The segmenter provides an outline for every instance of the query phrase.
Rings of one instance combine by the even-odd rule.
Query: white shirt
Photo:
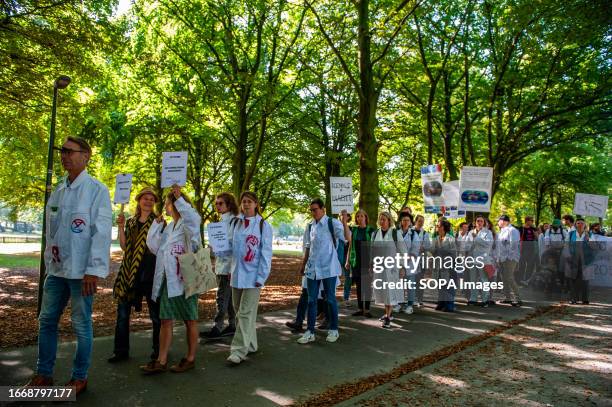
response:
[[[346,240],[344,234],[344,226],[338,219],[332,219],[334,237],[337,243],[335,247],[328,225],[328,216],[324,215],[320,220],[311,222],[309,227],[306,228],[303,239],[304,248],[310,248],[308,260],[305,269],[306,278],[319,280],[327,278],[340,276],[342,271],[336,248],[338,245],[343,244]]]
[[[196,210],[181,197],[173,203],[181,216],[175,225],[174,220],[164,228],[163,223],[153,222],[149,230],[147,238],[147,245],[152,253],[156,255],[156,263],[152,294],[152,299],[156,302],[160,294],[164,277],[167,282],[168,298],[176,297],[184,294],[184,284],[179,265],[178,256],[186,252],[185,244],[186,240],[185,231],[189,235],[193,250],[197,250],[201,243],[200,227],[201,219]]]
[[[47,204],[47,219],[46,244],[44,256],[47,273],[54,276],[72,279],[82,279],[84,275],[90,275],[105,278],[109,273],[112,220],[112,214],[111,203],[108,188],[99,181],[93,178],[84,169],[71,184],[67,178],[61,183],[51,195]]]
[[[460,231],[455,238],[457,250],[459,255],[463,256],[467,255],[467,254],[471,249],[472,240],[470,238],[471,233],[469,232],[462,234]]]
[[[519,262],[520,258],[520,234],[516,228],[509,224],[509,225],[501,229],[498,238],[497,251],[498,249],[498,261],[502,262],[508,260]]]
[[[230,240],[232,249],[233,257],[231,273],[231,287],[241,289],[252,288],[256,288],[258,283],[262,288],[271,271],[273,232],[272,228],[267,221],[263,221],[262,233],[260,230],[260,225],[262,218],[258,213],[255,217],[245,218],[241,214],[240,219],[235,226]],[[246,223],[244,219],[248,219],[249,225],[245,227]]]
[[[482,257],[485,264],[492,264],[493,262],[492,256],[493,246],[494,241],[493,236],[491,232],[488,228],[484,227],[479,231],[475,229],[469,232],[468,236],[471,243],[471,255],[473,258]]]

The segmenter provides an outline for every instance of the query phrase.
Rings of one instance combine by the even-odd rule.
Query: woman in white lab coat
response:
[[[177,364],[169,369],[174,372],[180,373],[194,368],[199,333],[197,328],[198,310],[198,295],[193,295],[186,299],[184,295],[184,289],[178,256],[187,252],[186,244],[190,244],[193,252],[201,245],[200,227],[201,219],[198,213],[191,205],[187,197],[182,194],[179,186],[174,185],[171,192],[166,196],[165,205],[166,213],[174,219],[167,226],[162,216],[156,219],[149,231],[147,238],[147,244],[152,253],[156,255],[156,264],[152,295],[152,299],[160,304],[161,331],[160,336],[160,349],[158,359],[140,368],[147,374],[164,373],[167,369],[167,357],[172,340],[174,320],[183,320],[186,326],[188,349],[187,355]]]

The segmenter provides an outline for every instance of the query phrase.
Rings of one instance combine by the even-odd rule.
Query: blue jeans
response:
[[[319,284],[323,283],[323,290],[327,293],[326,298],[330,310],[329,321],[329,330],[338,330],[338,310],[336,298],[336,285],[337,277],[331,277],[320,280],[315,280],[307,278],[308,302],[307,329],[314,334],[315,330],[315,325],[317,314],[317,301],[319,293]]]
[[[417,274],[415,273],[408,272],[405,277],[405,279],[411,282],[415,285],[415,289],[405,289],[404,293],[406,302],[405,305],[408,306],[413,306],[416,298],[416,284]]]
[[[81,296],[82,284],[82,279],[69,279],[48,275],[45,281],[43,290],[44,296],[39,319],[39,328],[37,374],[52,377],[56,358],[58,322],[70,298],[71,302],[71,322],[77,338],[77,347],[73,362],[72,379],[82,380],[87,379],[87,372],[90,365],[93,345],[93,335],[92,314],[93,296]]]
[[[350,298],[351,289],[352,285],[351,272],[350,267],[348,271],[343,267],[344,280],[344,284],[343,297],[344,301],[348,301]]]

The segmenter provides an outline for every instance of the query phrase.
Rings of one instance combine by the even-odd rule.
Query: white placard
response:
[[[608,205],[608,195],[599,195],[576,193],[575,198],[574,208],[573,212],[576,214],[586,216],[591,216],[605,218]]]
[[[212,248],[214,253],[219,253],[231,250],[230,249],[229,241],[227,231],[227,225],[223,222],[209,223],[207,227],[208,237],[209,243]]]
[[[493,167],[480,167],[464,166],[461,171],[460,187],[459,192],[459,209],[467,211],[490,212],[491,204],[491,196],[493,172]]]
[[[342,210],[346,210],[349,213],[353,213],[354,209],[354,200],[352,184],[352,179],[349,177],[330,177],[330,190],[331,194],[332,214],[339,214]]]
[[[129,203],[131,191],[132,183],[132,174],[117,174],[116,179],[114,199],[114,204],[125,204]]]
[[[421,177],[424,209],[426,213],[440,213],[441,208],[440,207],[444,205],[443,190],[443,179],[441,165],[439,164],[430,165],[421,167]]]
[[[172,186],[174,184],[185,187],[187,179],[187,166],[188,154],[184,151],[180,152],[163,152],[162,166],[161,187],[164,188]]]

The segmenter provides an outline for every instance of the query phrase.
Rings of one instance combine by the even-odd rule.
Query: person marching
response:
[[[416,231],[412,228],[413,218],[411,213],[405,212],[400,212],[400,227],[399,231],[406,246],[406,252],[410,254],[413,257],[418,258],[419,241],[416,238]],[[416,295],[416,285],[415,288],[406,288],[404,291],[403,303],[400,303],[400,309],[394,308],[394,310],[408,314],[412,314]],[[413,263],[409,262],[410,266],[405,271],[405,279],[415,286],[417,268],[412,268]]]
[[[150,228],[156,218],[154,207],[159,199],[153,188],[148,187],[141,190],[135,198],[137,204],[135,215],[126,221],[125,216],[122,212],[117,219],[119,243],[124,253],[121,265],[113,287],[113,294],[118,303],[113,356],[108,359],[108,363],[115,363],[129,358],[129,334],[130,314],[133,306],[137,312],[141,311],[143,296],[146,300],[149,314],[153,327],[152,333],[153,351],[150,358],[155,361],[159,354],[159,339],[161,323],[159,316],[159,304],[151,299],[155,269],[156,258],[146,245],[146,239]]]
[[[471,255],[472,259],[482,258],[483,267],[477,267],[475,264],[469,271],[470,278],[469,281],[474,282],[480,282],[485,283],[493,281],[494,275],[489,276],[486,270],[494,264],[492,253],[493,249],[493,234],[486,226],[486,221],[484,217],[480,215],[475,220],[476,227],[469,233],[469,238],[471,245]],[[468,305],[480,305],[484,307],[491,305],[491,290],[485,290],[471,289]],[[480,295],[481,302],[478,301]]]
[[[444,260],[437,265],[436,273],[439,283],[446,282],[445,286],[438,288],[438,302],[435,309],[440,311],[451,312],[455,311],[455,289],[447,283],[451,280],[457,281],[457,276],[453,267],[447,268],[443,267]],[[434,240],[432,250],[433,255],[443,259],[449,256],[454,258],[456,254],[455,238],[449,233],[451,230],[451,223],[442,218],[439,219],[436,227],[437,231],[437,235]]]
[[[218,288],[216,296],[216,300],[217,312],[214,319],[214,325],[209,332],[200,332],[200,337],[210,340],[215,340],[223,337],[235,335],[236,326],[235,321],[236,316],[232,302],[232,290],[230,284],[230,274],[232,262],[232,252],[230,249],[228,252],[216,253],[215,273],[217,277],[217,282]],[[221,216],[221,221],[225,226],[227,231],[227,235],[230,236],[231,224],[238,214],[239,210],[234,195],[228,192],[224,192],[217,195],[215,201],[215,206],[216,210]],[[223,328],[226,313],[228,317],[228,326]]]
[[[432,245],[430,235],[424,228],[424,217],[418,214],[415,218],[415,225],[413,229],[415,233],[413,237],[412,248],[413,255],[418,256],[425,257],[431,249]],[[415,274],[416,289],[414,305],[418,307],[423,306],[424,290],[420,285],[426,271],[421,267],[421,263],[420,261]]]
[[[273,235],[272,227],[260,214],[259,200],[253,192],[245,191],[240,195],[241,215],[230,224],[232,230],[230,239],[232,250],[233,261],[231,271],[232,300],[237,322],[236,331],[231,344],[230,354],[226,360],[236,366],[246,359],[247,355],[258,350],[256,322],[261,291],[271,271]]]
[[[382,271],[378,271],[374,270],[374,297],[377,304],[385,305],[385,314],[380,318],[383,328],[391,328],[392,314],[394,307],[404,300],[404,290],[395,287],[404,275],[405,271],[403,268],[400,275],[400,270],[395,264],[389,268],[385,266]],[[372,258],[381,256],[387,258],[395,258],[398,253],[403,254],[408,252],[405,242],[400,236],[396,228],[392,226],[393,222],[390,212],[380,212],[378,221],[379,227],[372,235],[372,249],[374,253]],[[381,279],[377,284],[376,279]],[[390,282],[394,286],[389,286]]]
[[[518,285],[514,275],[519,263],[520,257],[520,236],[519,231],[510,224],[510,218],[506,215],[501,215],[498,220],[498,225],[500,229],[497,246],[498,254],[497,259],[502,276],[503,284],[503,289],[505,297],[504,303],[511,303],[515,308],[522,305],[520,298]]]
[[[319,198],[315,198],[310,204],[310,210],[313,220],[305,231],[303,243],[306,249],[302,265],[300,270],[306,277],[308,296],[307,329],[303,336],[297,342],[301,344],[306,344],[315,341],[315,324],[317,313],[317,301],[319,294],[319,288],[322,283],[326,295],[326,299],[330,309],[330,316],[328,334],[326,340],[330,342],[336,342],[339,337],[338,328],[338,311],[336,297],[336,286],[338,278],[342,272],[337,252],[337,245],[342,244],[350,239],[350,232],[346,222],[347,218],[343,217],[343,223],[336,219],[330,218],[326,215],[324,202]]]
[[[371,236],[375,229],[368,224],[368,215],[363,209],[359,209],[355,215],[356,226],[350,228],[351,234],[351,238],[349,242],[349,256],[344,269],[350,269],[353,283],[354,282],[356,287],[358,310],[351,315],[354,316],[364,316],[370,318],[372,317],[370,310],[371,287],[363,285],[363,280],[369,280],[362,275],[362,266],[365,262],[364,255],[366,251],[367,242],[371,241]]]
[[[193,251],[201,245],[200,225],[201,219],[197,211],[192,207],[188,198],[181,192],[181,188],[177,185],[173,185],[165,200],[165,208],[167,215],[172,216],[172,220],[167,226],[162,214],[157,218],[149,230],[147,238],[147,245],[156,258],[155,272],[151,299],[159,303],[161,324],[159,357],[141,368],[145,374],[154,374],[167,372],[168,354],[172,341],[174,320],[182,320],[186,327],[188,350],[187,355],[181,359],[179,363],[169,368],[171,372],[180,373],[194,368],[198,339],[197,321],[198,317],[198,295],[194,294],[188,298],[184,297],[185,291],[179,266],[178,256],[187,252],[186,245],[191,243]]]
[[[71,377],[66,386],[74,387],[77,395],[86,390],[93,346],[93,331],[92,312],[94,295],[97,290],[98,279],[105,278],[109,273],[112,220],[112,211],[108,188],[88,174],[86,168],[92,154],[91,148],[86,140],[76,137],[68,137],[60,149],[62,166],[68,173],[67,178],[60,183],[50,196],[46,208],[47,219],[46,242],[44,257],[46,272],[39,322],[37,372],[26,386],[53,386],[53,372],[56,359],[59,320],[69,300],[71,304],[71,319],[77,342]]]

